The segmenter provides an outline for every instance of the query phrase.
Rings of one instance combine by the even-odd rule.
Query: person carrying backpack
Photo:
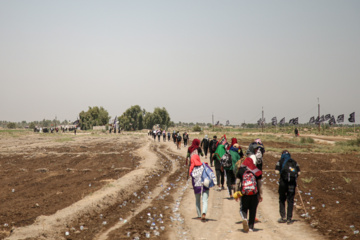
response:
[[[182,138],[180,133],[178,132],[177,131],[176,137],[177,149],[179,149],[180,151],[181,147],[181,142]]]
[[[171,135],[170,132],[167,133],[168,140],[170,143],[170,139]]]
[[[172,136],[174,144],[176,144],[176,135],[175,131],[173,131]]]
[[[221,161],[222,157],[226,154],[226,150],[224,145],[220,144],[222,145],[218,145],[214,154],[213,153],[213,157],[216,173],[218,188],[219,192],[220,191],[224,189],[224,170],[221,164]],[[221,183],[221,188],[220,186]]]
[[[163,142],[167,141],[166,140],[166,131],[164,129],[162,134],[163,136]]]
[[[210,167],[206,163],[202,163],[200,159],[199,155],[195,154],[191,156],[190,163],[189,174],[192,178],[192,183],[196,200],[196,204],[197,218],[203,220],[201,221],[206,222],[206,217],[208,205],[209,189],[210,187],[214,186],[215,177]],[[200,204],[202,199],[202,212],[200,206]],[[208,177],[204,178],[204,175]]]
[[[235,193],[235,182],[236,180],[235,175],[237,171],[236,166],[237,161],[241,158],[240,154],[239,153],[240,146],[236,143],[230,148],[229,153],[231,156],[231,166],[227,167],[223,166],[224,170],[225,169],[227,181],[226,181],[230,198],[231,199],[233,199],[232,194],[233,189]]]
[[[201,142],[201,147],[203,148],[205,156],[205,159],[207,159],[207,154],[209,146],[209,140],[207,135],[205,135],[205,136]]]
[[[161,132],[161,130],[157,130],[158,142],[160,142]]]
[[[260,181],[259,177],[262,173],[254,164],[251,158],[247,157],[241,165],[237,173],[236,178],[237,191],[241,191],[242,195],[241,200],[240,210],[240,214],[243,220],[242,222],[243,226],[243,232],[253,231],[254,227],[257,208],[259,202],[262,202],[262,199],[258,183]],[[239,198],[236,198],[236,201],[239,201]]]
[[[210,158],[210,162],[212,168],[213,166],[213,154],[215,153],[217,146],[217,136],[213,136],[213,138],[209,143]]]
[[[300,168],[296,161],[292,159],[290,153],[286,150],[284,150],[279,161],[277,163],[275,169],[276,174],[280,174],[279,185],[279,210],[281,218],[277,221],[280,223],[284,223],[287,222],[287,224],[292,224],[292,217],[294,201],[295,191],[297,184],[297,178],[300,174]],[[287,201],[287,213],[286,215],[285,208],[285,201]]]
[[[189,137],[187,133],[188,132],[184,132],[183,136],[184,146],[185,148],[187,145]]]
[[[156,140],[156,134],[157,136],[156,131],[155,129],[153,132],[153,137],[155,142]]]

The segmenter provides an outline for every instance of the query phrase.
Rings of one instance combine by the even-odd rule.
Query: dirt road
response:
[[[45,216],[39,215],[33,224],[27,226],[14,228],[12,234],[5,239],[137,239],[145,239],[147,234],[150,238],[163,239],[237,239],[251,235],[251,239],[324,239],[300,217],[295,215],[295,223],[291,225],[278,224],[278,199],[276,195],[265,187],[263,201],[259,206],[257,215],[260,221],[255,226],[255,231],[251,233],[243,233],[239,212],[239,203],[228,199],[227,190],[219,191],[211,189],[209,198],[208,221],[204,223],[196,219],[195,200],[190,180],[186,180],[186,172],[184,168],[184,158],[187,148],[177,150],[173,142],[158,142],[144,136],[136,140],[136,144],[140,143],[141,147],[137,150],[133,154],[141,157],[140,165],[131,171],[117,179],[110,179],[108,184],[91,194],[52,214]],[[126,138],[118,143],[128,142],[130,138]],[[80,145],[86,140],[78,140]]]

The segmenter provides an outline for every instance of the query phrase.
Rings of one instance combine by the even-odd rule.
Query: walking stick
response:
[[[298,194],[300,197],[300,199],[302,203],[306,216],[307,217],[308,217],[308,213],[307,212],[302,198],[301,195],[299,188],[297,188],[298,190]]]

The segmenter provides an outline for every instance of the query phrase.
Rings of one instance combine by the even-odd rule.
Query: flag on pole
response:
[[[314,116],[310,118],[309,123],[310,124],[316,123],[315,122],[315,117]]]
[[[217,121],[215,125],[216,126],[220,125],[219,124],[219,121]]]
[[[325,117],[325,121],[329,120],[330,118],[331,120],[331,114],[326,114]]]
[[[79,123],[79,119],[75,121],[71,124],[75,125],[78,125]]]
[[[320,121],[320,123],[325,121],[324,115],[323,114],[320,118],[319,123]]]
[[[270,120],[272,121],[272,125],[275,126],[277,125],[277,117],[274,117]]]
[[[342,114],[337,117],[337,122],[340,123],[344,122],[344,114]]]
[[[329,125],[333,125],[336,124],[336,121],[334,116],[332,116],[329,121]]]
[[[315,124],[320,124],[320,119],[318,115],[315,121]]]
[[[355,121],[355,112],[354,112],[352,113],[351,113],[348,119],[349,122],[354,123]]]
[[[281,119],[279,123],[280,125],[284,125],[285,123],[285,117]]]
[[[289,120],[289,124],[294,124],[294,119],[293,118]]]
[[[298,124],[298,117],[297,117],[293,119],[293,124],[296,125]]]
[[[117,115],[114,119],[114,121],[113,125],[115,126],[116,125]]]

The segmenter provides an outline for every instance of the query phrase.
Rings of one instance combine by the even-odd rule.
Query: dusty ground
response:
[[[236,239],[251,235],[251,239],[344,239],[358,239],[359,234],[354,235],[354,231],[360,229],[359,176],[359,154],[350,155],[297,153],[292,155],[300,164],[302,172],[299,182],[299,188],[302,193],[296,196],[297,213],[294,224],[288,226],[276,222],[279,217],[276,177],[273,170],[280,153],[267,152],[265,156],[264,177],[264,201],[259,205],[258,212],[259,223],[255,225],[256,231],[252,233],[243,233],[239,212],[239,203],[228,199],[227,191],[210,190],[208,221],[203,223],[196,219],[195,200],[191,184],[186,178],[186,172],[183,165],[186,149],[177,150],[172,142],[157,142],[144,135],[102,135],[98,136],[65,134],[58,137],[51,137],[45,134],[30,134],[20,137],[0,137],[0,180],[3,186],[0,190],[0,222],[1,238],[16,239],[135,239],[145,239],[148,233],[150,238],[163,239]],[[265,142],[265,147],[288,148],[297,148],[289,143]],[[300,217],[306,211],[311,218]],[[249,145],[239,139],[242,146]],[[305,206],[300,203],[302,198]]]

